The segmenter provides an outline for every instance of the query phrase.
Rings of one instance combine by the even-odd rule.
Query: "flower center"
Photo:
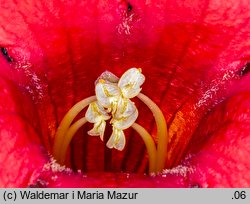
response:
[[[68,147],[75,133],[87,122],[94,124],[92,129],[87,132],[91,136],[99,136],[102,141],[104,140],[104,134],[106,126],[106,121],[109,120],[112,127],[112,133],[106,144],[107,147],[111,149],[113,148],[121,151],[124,149],[126,142],[124,131],[125,129],[132,128],[140,135],[146,147],[149,160],[149,173],[160,173],[164,169],[167,153],[167,149],[168,137],[166,123],[163,113],[157,105],[148,97],[140,92],[142,90],[141,86],[145,80],[145,76],[141,73],[142,69],[131,68],[122,75],[120,79],[110,72],[104,72],[97,80],[95,84],[95,91],[96,95],[84,99],[73,106],[66,114],[60,124],[55,135],[55,138],[53,148],[53,156],[60,164],[64,165]],[[157,130],[157,143],[144,127],[135,122],[139,114],[134,102],[131,99],[137,96],[151,111],[155,119]],[[88,107],[84,117],[74,122],[73,122],[77,115],[86,107]]]

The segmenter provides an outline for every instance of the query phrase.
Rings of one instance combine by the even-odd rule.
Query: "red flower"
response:
[[[132,0],[128,2],[120,0],[72,2],[44,1],[6,1],[0,0],[0,45],[2,54],[0,58],[0,183],[0,187],[25,187],[30,185],[40,187],[250,187],[250,159],[250,98],[249,32],[249,2],[232,0],[228,1],[205,0],[189,1],[148,1]],[[141,174],[147,171],[147,156],[144,145],[138,136],[131,131],[127,131],[127,145],[123,152],[105,150],[103,143],[97,138],[86,136],[90,126],[84,126],[83,130],[79,131],[72,142],[67,162],[71,169],[64,170],[51,161],[47,151],[51,152],[54,135],[59,123],[66,112],[77,102],[94,94],[94,81],[103,71],[108,70],[119,76],[130,67],[142,67],[146,79],[142,92],[146,94],[160,106],[165,115],[168,124],[170,140],[165,172],[161,176],[151,177]],[[154,133],[153,118],[144,106],[139,104],[139,114],[138,123],[143,125],[149,132]],[[83,173],[75,173],[79,168]]]

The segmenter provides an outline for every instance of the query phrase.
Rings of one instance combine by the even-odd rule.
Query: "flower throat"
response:
[[[68,147],[73,137],[80,128],[87,122],[93,123],[93,128],[87,132],[89,136],[99,136],[103,142],[103,139],[107,121],[109,120],[112,127],[112,133],[106,144],[107,148],[113,148],[122,152],[126,144],[126,138],[124,132],[125,129],[132,128],[137,132],[145,144],[147,151],[149,162],[149,173],[161,173],[165,165],[167,150],[168,138],[166,122],[163,114],[159,107],[148,97],[141,93],[142,88],[141,87],[145,80],[145,77],[142,73],[142,69],[132,68],[128,70],[119,78],[110,72],[107,71],[101,74],[95,83],[95,96],[88,97],[77,103],[66,113],[59,126],[56,132],[53,147],[53,157],[62,165],[64,165]],[[152,112],[157,128],[157,145],[153,138],[144,127],[136,122],[139,112],[132,99],[138,97]],[[73,122],[77,115],[86,108],[87,108],[85,116],[74,122]]]

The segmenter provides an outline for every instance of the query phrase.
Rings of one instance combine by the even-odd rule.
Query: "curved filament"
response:
[[[54,143],[53,148],[53,156],[58,160],[60,154],[62,143],[64,139],[64,136],[71,124],[75,117],[87,106],[92,102],[96,100],[96,96],[91,96],[75,104],[66,114],[62,120],[59,126],[55,135]]]
[[[82,118],[77,121],[72,125],[70,127],[66,133],[62,144],[59,156],[58,162],[62,164],[64,164],[66,157],[66,153],[69,145],[72,139],[75,134],[87,121],[85,117],[83,118]]]
[[[136,130],[136,131],[141,137],[144,142],[148,153],[149,161],[149,173],[153,173],[155,172],[156,162],[156,150],[154,141],[150,134],[146,131],[143,127],[136,123],[134,123],[131,127]]]
[[[165,165],[167,151],[168,139],[167,127],[164,115],[163,114],[159,107],[148,97],[145,95],[141,93],[139,93],[137,97],[144,103],[145,103],[152,112],[155,119],[156,124],[157,128],[157,136],[158,142],[156,156],[156,172],[161,172],[163,169]]]

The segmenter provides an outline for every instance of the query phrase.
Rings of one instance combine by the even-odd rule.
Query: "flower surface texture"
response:
[[[250,4],[249,0],[154,0],[150,1],[134,0],[102,0],[78,1],[30,0],[22,1],[0,0],[0,161],[0,187],[161,187],[250,187],[250,62],[250,23],[249,16]],[[117,84],[118,92],[114,91],[117,102],[132,111],[134,119],[147,130],[157,144],[155,121],[150,110],[135,96],[140,92],[146,95],[159,106],[166,119],[169,137],[166,161],[163,172],[155,176],[148,175],[148,155],[144,143],[134,130],[118,122],[117,117],[112,120],[106,110],[113,105],[112,100],[98,100],[104,104],[94,103],[90,108],[98,109],[96,115],[75,134],[68,149],[65,162],[66,167],[60,166],[52,157],[52,148],[57,129],[66,112],[75,104],[85,98],[95,95],[99,76],[106,71],[113,73],[109,79],[114,84],[128,70],[134,67],[141,68],[146,81],[138,78],[138,84],[131,88],[121,80]],[[116,148],[109,149],[106,145],[112,133],[112,121],[116,138],[119,134],[120,140],[112,140],[109,145]],[[79,115],[84,117],[87,108]]]

